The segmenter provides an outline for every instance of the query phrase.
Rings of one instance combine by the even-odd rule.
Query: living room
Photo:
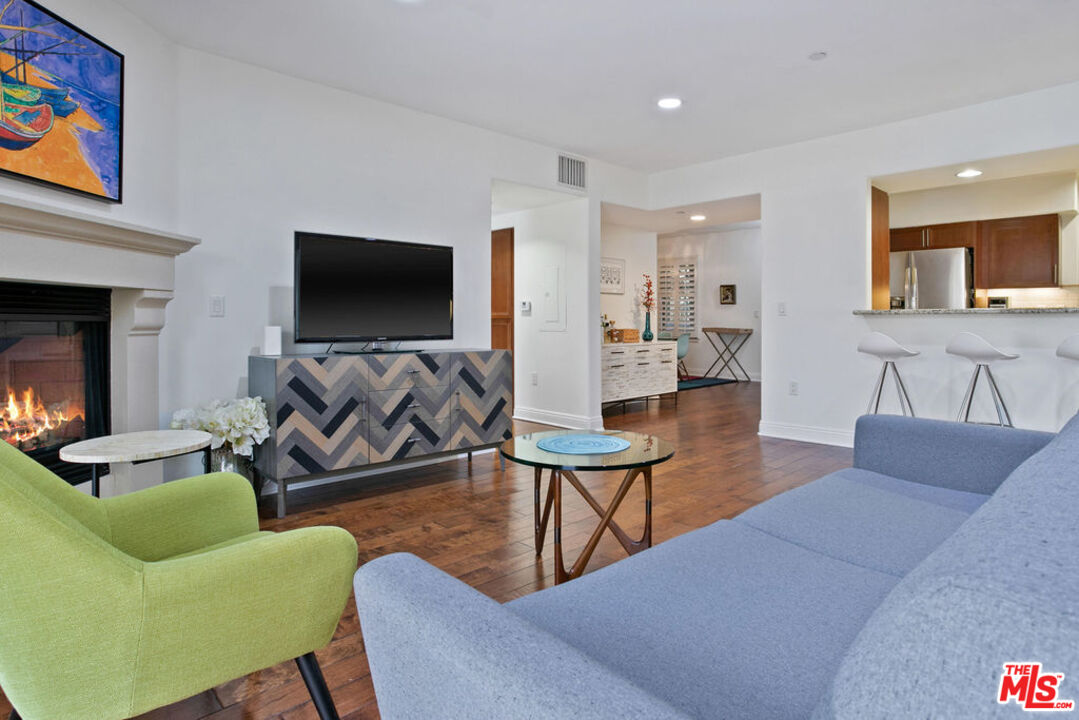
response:
[[[15,707],[22,718],[109,718],[630,717],[793,716],[987,716],[1019,710],[997,698],[1003,664],[1044,663],[1045,673],[1063,673],[1060,701],[1079,695],[1074,554],[1074,472],[1075,455],[1026,457],[1075,447],[1061,431],[1079,406],[1078,372],[1063,343],[1079,332],[1072,307],[932,309],[880,307],[872,188],[890,192],[898,219],[904,193],[1077,170],[1079,78],[1073,3],[803,4],[495,3],[386,0],[350,5],[144,0],[14,0],[0,30],[4,113],[46,112],[86,150],[106,130],[118,138],[96,190],[75,186],[62,166],[15,162],[36,149],[0,149],[0,281],[45,287],[109,289],[107,353],[79,361],[108,380],[92,438],[171,430],[177,412],[258,395],[268,406],[256,468],[213,503],[204,469],[199,455],[84,455],[74,500],[16,454],[4,455],[0,496],[7,529],[0,587],[0,711]],[[279,408],[252,377],[252,356],[352,364],[370,381],[372,356],[340,354],[295,339],[296,232],[452,248],[452,335],[380,346],[417,358],[445,355],[455,383],[464,356],[499,351],[492,334],[492,219],[529,211],[496,198],[505,185],[557,195],[557,228],[517,220],[513,300],[512,402],[504,411],[512,447],[485,437],[429,453],[285,478],[268,472]],[[706,387],[603,412],[603,303],[622,297],[621,327],[645,330],[634,276],[621,296],[600,292],[609,209],[666,214],[756,197],[757,297],[740,274],[736,325],[753,328],[751,381]],[[946,623],[927,600],[910,642],[958,678],[953,695],[930,690],[917,670],[873,656],[875,647],[907,647],[879,620],[913,592],[906,581],[941,571],[937,544],[979,568],[998,557],[976,531],[990,526],[1016,542],[1017,563],[1034,573],[995,598],[1028,610],[1032,592],[1045,619],[1024,624],[980,605],[948,627],[999,629],[950,655],[932,642]],[[45,32],[84,52],[119,58],[120,125],[94,122],[40,94],[55,84],[17,68],[64,61]],[[548,432],[642,439],[636,461],[558,464],[519,439]],[[769,541],[815,517],[851,531],[842,543],[880,551],[874,560],[815,547],[811,531],[789,543],[830,560],[801,564],[853,591],[839,599]],[[851,504],[871,491],[853,481],[802,507],[794,499],[831,471],[868,473],[912,492],[869,521]],[[135,580],[235,552],[228,574],[167,576],[161,615],[134,601]],[[191,517],[200,543],[145,549],[182,531],[163,517],[135,520],[144,492],[171,498],[167,517]],[[959,332],[975,333],[999,351],[992,375],[945,351]],[[75,539],[28,550],[40,516],[61,512]],[[697,620],[670,619],[669,644],[636,631],[660,622],[644,610],[665,605],[701,611]],[[240,557],[245,544],[287,543],[295,530],[315,555]],[[558,610],[608,631],[613,659],[584,628],[557,625]],[[718,578],[708,602],[685,595],[705,561]],[[1073,204],[953,219],[987,222],[1021,214],[1075,215]],[[856,351],[874,331],[920,356]],[[782,690],[766,700],[759,684],[730,670],[740,658],[747,675],[765,667]],[[26,509],[23,475],[47,484],[49,499]],[[876,379],[881,411],[919,417],[862,419]],[[1045,474],[1036,490],[1005,481],[1015,468]],[[713,361],[700,337],[688,355],[693,375]],[[881,386],[882,359],[908,381],[904,391]],[[1005,516],[1000,504],[1023,507],[1025,491],[1037,524]],[[19,30],[18,10],[50,15],[47,26]],[[2,355],[23,309],[4,308]],[[754,563],[774,568],[777,585],[753,586]],[[182,635],[209,628],[203,648],[188,654]],[[765,638],[730,628],[735,619],[776,631]],[[560,178],[560,158],[583,163],[583,175]],[[782,522],[763,514],[774,500],[792,506]],[[77,543],[108,550],[108,572]],[[759,622],[753,608],[809,625]],[[132,674],[139,641],[155,649]],[[722,273],[701,289],[718,303]],[[613,609],[609,627],[584,607]],[[1045,545],[1046,564],[1020,562]],[[732,634],[704,632],[701,617]],[[336,349],[369,350],[366,339]]]

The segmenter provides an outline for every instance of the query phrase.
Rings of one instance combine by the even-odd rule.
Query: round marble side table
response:
[[[93,497],[99,497],[99,465],[117,462],[128,462],[136,464],[200,451],[204,451],[204,464],[206,472],[211,471],[210,448],[212,436],[206,432],[195,430],[152,430],[118,434],[88,439],[63,447],[59,452],[60,459],[67,462],[91,465],[91,489]]]

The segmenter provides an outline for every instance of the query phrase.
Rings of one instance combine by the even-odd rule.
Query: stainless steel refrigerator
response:
[[[903,297],[905,309],[967,308],[973,305],[973,266],[971,249],[966,248],[945,248],[890,253],[889,263],[890,275],[890,295],[894,298]]]

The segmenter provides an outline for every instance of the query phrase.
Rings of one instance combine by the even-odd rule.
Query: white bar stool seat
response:
[[[1073,335],[1062,342],[1057,349],[1055,354],[1059,357],[1079,361],[1079,335]]]
[[[883,363],[882,369],[877,381],[867,409],[867,414],[876,414],[879,410],[884,383],[889,369],[892,370],[903,415],[915,416],[907,391],[895,363],[898,360],[919,355],[920,353],[904,347],[889,336],[879,332],[873,332],[863,337],[856,348],[860,352],[878,357]]]
[[[947,345],[945,349],[947,353],[966,358],[975,364],[975,370],[961,405],[957,420],[970,423],[969,417],[978,380],[983,372],[987,378],[1000,426],[1013,427],[1012,420],[990,369],[990,362],[1019,359],[1019,355],[1005,352],[997,348],[980,336],[969,332],[962,332],[955,336]]]

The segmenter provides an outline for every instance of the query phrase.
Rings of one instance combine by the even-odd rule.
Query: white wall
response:
[[[179,54],[179,97],[199,97],[201,102],[180,104],[180,212],[183,231],[203,238],[203,245],[177,262],[177,297],[170,306],[163,342],[162,423],[178,407],[246,392],[247,356],[258,349],[266,323],[286,328],[285,353],[296,349],[290,341],[293,231],[300,229],[454,245],[455,251],[455,340],[420,343],[420,348],[489,346],[491,183],[495,178],[555,190],[556,150],[183,48]],[[599,264],[599,200],[642,205],[647,197],[643,175],[594,161],[589,164],[590,197],[573,205],[576,214],[587,208],[567,272],[580,297],[570,309],[570,320],[598,318],[598,293],[588,298],[591,273]],[[579,406],[565,412],[587,418],[599,415],[598,329],[593,337],[575,336],[566,377],[544,377],[544,391],[576,383]],[[208,318],[208,297],[214,294],[226,295],[226,318]],[[312,109],[317,109],[318,132],[310,132]],[[205,107],[215,107],[213,124],[205,122]],[[541,410],[548,394],[534,401]],[[324,345],[302,348],[323,351]]]
[[[947,381],[949,394],[943,397],[936,382],[910,382],[915,406],[928,407],[927,414],[950,418],[963,390],[942,350],[943,335],[962,326],[984,333],[991,342],[1026,355],[1000,374],[1000,385],[1020,427],[1058,429],[1073,409],[1058,401],[1070,387],[1059,374],[1047,372],[1047,348],[1078,329],[1074,316],[1017,316],[944,321],[939,317],[869,319],[851,314],[854,309],[869,307],[869,178],[949,164],[962,165],[981,159],[1079,144],[1079,84],[1071,84],[919,118],[651,175],[651,208],[668,207],[762,192],[763,251],[762,324],[762,434],[850,444],[855,419],[864,409],[878,366],[854,350],[859,338],[873,328],[894,334],[902,342],[923,338],[929,376]],[[787,394],[790,379],[801,383],[798,396]],[[786,303],[786,317],[778,316],[779,303]]]
[[[116,3],[106,0],[89,3],[84,0],[50,0],[47,4],[50,10],[109,45],[125,56],[123,171],[123,204],[116,204],[40,186],[9,177],[0,177],[0,196],[17,201],[24,200],[167,230],[175,230],[177,223],[177,115],[178,99],[176,94],[177,48],[156,31]]]
[[[625,294],[600,294],[600,311],[612,320],[617,328],[635,328],[643,331],[645,319],[644,312],[639,302],[644,283],[643,274],[648,273],[655,283],[657,276],[657,233],[607,223],[603,223],[601,237],[601,257],[625,260]]]
[[[589,352],[599,337],[599,317],[588,312],[596,286],[591,277],[598,274],[598,265],[590,259],[590,200],[583,198],[524,211],[499,215],[492,219],[492,229],[512,227],[514,231],[515,345],[515,417],[567,427],[582,428],[602,428],[602,417],[591,404],[591,364],[598,364],[598,352]],[[522,300],[531,303],[532,310],[528,315],[519,311]]]
[[[714,232],[663,236],[659,238],[659,258],[697,258],[699,262],[699,327],[726,327],[749,328],[754,330],[736,357],[753,380],[761,380],[761,339],[760,326],[762,253],[763,247],[760,226]],[[685,362],[691,374],[703,374],[716,359],[718,353],[702,334],[692,341]],[[720,284],[736,284],[736,305],[720,305],[719,288]]]

